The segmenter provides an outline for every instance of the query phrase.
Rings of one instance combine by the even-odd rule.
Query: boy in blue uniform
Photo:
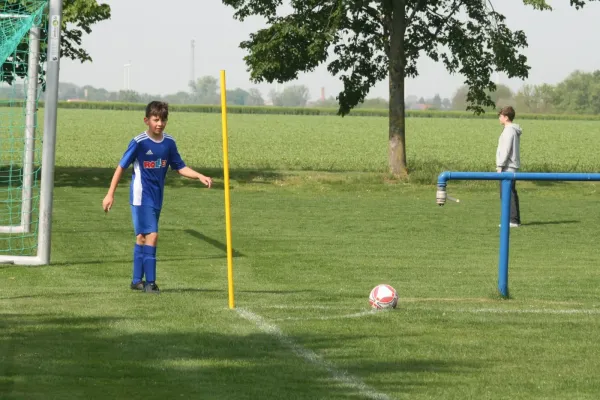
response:
[[[158,236],[158,223],[163,200],[165,178],[169,167],[185,177],[198,180],[210,188],[212,184],[212,179],[201,174],[186,166],[179,153],[174,138],[164,132],[168,119],[168,105],[162,102],[154,101],[147,105],[144,121],[148,129],[131,140],[115,171],[107,194],[103,201],[103,208],[106,213],[111,209],[114,201],[114,194],[124,171],[133,163],[133,169],[132,180],[130,186],[130,201],[133,223],[136,239],[134,250],[132,289],[153,293],[159,293],[159,289],[156,283],[156,248]],[[144,274],[146,278],[145,284],[143,280]]]

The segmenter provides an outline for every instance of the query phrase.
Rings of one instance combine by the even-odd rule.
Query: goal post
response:
[[[0,102],[0,262],[21,265],[45,265],[50,264],[57,114],[60,56],[62,0],[24,0],[20,2],[0,0]],[[37,123],[37,115],[43,90],[45,96],[43,110],[44,119],[42,131]]]
[[[29,31],[28,64],[26,98],[25,107],[24,146],[24,150],[22,170],[22,186],[21,205],[20,222],[15,225],[0,225],[0,233],[29,233],[31,229],[33,206],[33,189],[34,181],[33,177],[34,173],[35,139],[38,83],[39,75],[40,27],[33,25]]]

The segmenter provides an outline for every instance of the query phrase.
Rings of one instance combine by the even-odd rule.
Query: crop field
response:
[[[264,172],[297,170],[331,172],[385,172],[387,165],[387,119],[378,117],[288,116],[231,114],[228,119],[231,168]],[[415,181],[433,183],[438,173],[445,169],[460,170],[493,170],[496,142],[501,129],[496,120],[408,118],[407,123],[407,156]],[[120,154],[132,136],[144,128],[139,112],[122,111],[64,110],[60,109],[60,122],[63,129],[59,130],[57,165],[68,167],[72,166],[113,168]],[[523,170],[546,171],[598,171],[600,160],[592,149],[600,144],[600,121],[549,121],[527,120],[521,123],[524,130],[522,148]],[[221,119],[219,114],[171,113],[168,129],[176,138],[189,163],[203,168],[222,169]]]
[[[229,115],[229,134],[235,309],[228,309],[221,129],[219,114],[171,113],[167,131],[175,137],[182,157],[190,166],[216,179],[211,190],[170,172],[160,224],[157,271],[160,296],[133,292],[129,288],[134,241],[129,208],[129,173],[120,184],[113,209],[106,216],[100,207],[114,170],[129,141],[144,128],[140,112],[59,109],[51,266],[39,267],[0,266],[0,399],[78,399],[82,398],[143,399],[591,399],[600,398],[600,288],[598,241],[600,183],[518,182],[523,225],[511,231],[509,282],[511,297],[508,301],[497,296],[500,191],[497,182],[449,182],[448,193],[462,201],[439,207],[435,204],[435,179],[443,170],[492,171],[500,127],[494,119],[407,119],[409,181],[395,182],[387,174],[387,119],[376,117]],[[523,120],[522,155],[523,171],[558,172],[600,172],[600,122]],[[370,311],[368,292],[380,282],[394,286],[401,296],[397,309],[385,312]]]

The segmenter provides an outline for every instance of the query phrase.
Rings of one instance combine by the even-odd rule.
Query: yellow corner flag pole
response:
[[[224,162],[223,166],[224,170],[225,211],[226,221],[227,260],[228,268],[228,281],[229,303],[229,308],[232,309],[235,307],[234,298],[233,273],[232,258],[232,245],[231,226],[230,203],[229,171],[228,148],[227,112],[226,95],[226,80],[225,71],[221,70],[220,76],[221,82],[221,102],[222,124],[222,137]]]

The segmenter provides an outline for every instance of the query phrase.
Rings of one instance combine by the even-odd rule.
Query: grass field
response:
[[[450,182],[448,189],[462,203],[436,207],[434,179],[443,170],[492,170],[499,127],[491,120],[408,120],[408,145],[412,182],[392,184],[386,178],[386,120],[375,118],[353,118],[232,115],[229,120],[236,310],[228,310],[220,126],[219,115],[174,113],[169,126],[187,163],[218,178],[212,190],[171,175],[166,192],[158,254],[158,281],[163,293],[156,297],[128,291],[133,243],[129,213],[127,179],[119,187],[115,207],[106,217],[100,209],[113,169],[130,139],[143,129],[138,113],[60,109],[54,219],[52,266],[31,268],[0,265],[0,399],[159,398],[254,399],[597,399],[600,395],[600,345],[597,341],[600,317],[597,229],[599,222],[597,183],[519,183],[524,226],[511,231],[510,301],[496,296],[499,210],[498,183]],[[599,171],[595,150],[600,144],[600,123],[526,121],[522,145],[525,171]],[[372,287],[385,281],[401,293],[398,310],[371,313],[366,299]]]

